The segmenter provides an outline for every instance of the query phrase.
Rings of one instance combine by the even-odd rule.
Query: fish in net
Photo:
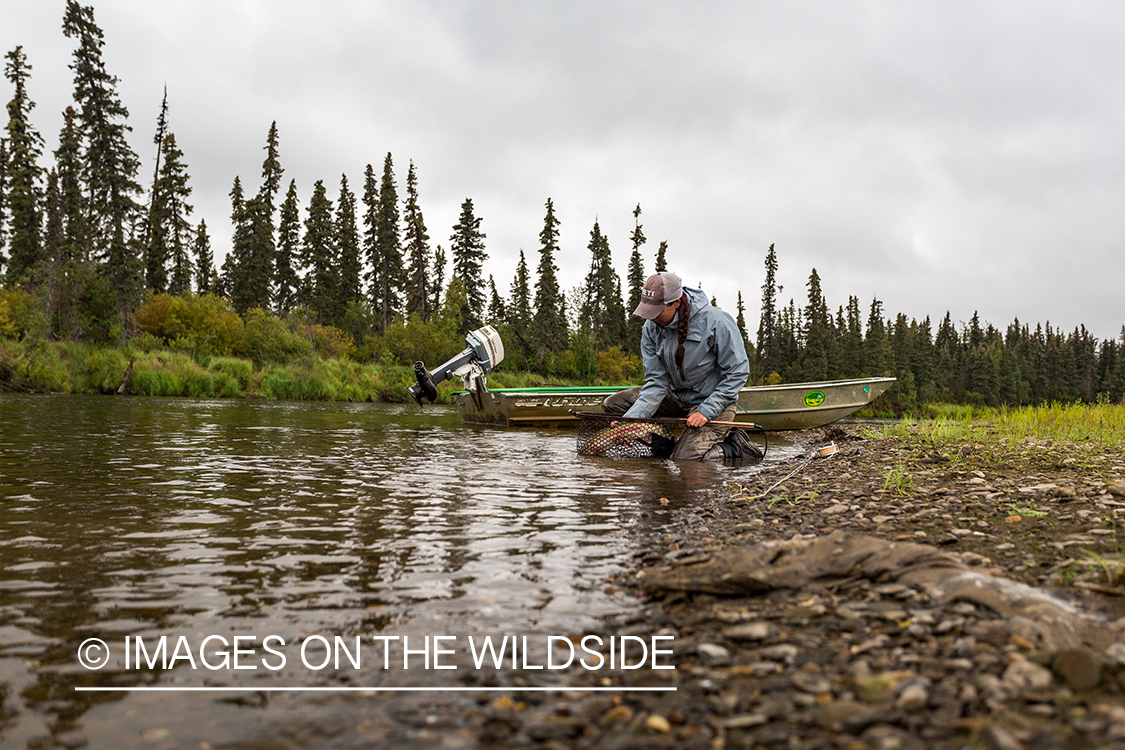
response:
[[[671,456],[676,440],[675,425],[645,420],[628,419],[608,414],[584,412],[576,414],[581,419],[577,440],[578,455],[617,458],[665,458]]]
[[[681,418],[630,418],[597,412],[570,412],[581,420],[577,440],[577,453],[586,456],[603,456],[613,458],[668,458],[674,453],[677,437],[676,430],[687,421]],[[760,426],[745,422],[745,427],[760,433],[765,441],[764,447],[760,448],[752,442],[743,426],[729,422],[711,422],[717,426],[729,427],[724,439],[716,442],[706,458],[721,459],[725,461],[763,461],[768,450],[768,438]]]

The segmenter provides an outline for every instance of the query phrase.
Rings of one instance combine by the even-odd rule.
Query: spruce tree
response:
[[[472,199],[466,198],[461,207],[461,213],[450,238],[450,249],[453,265],[453,275],[463,281],[465,288],[466,300],[463,316],[463,324],[470,330],[477,328],[483,323],[482,316],[485,311],[484,284],[482,276],[483,263],[487,258],[484,242],[486,235],[479,230],[483,218],[475,216]]]
[[[297,299],[300,282],[296,269],[300,251],[300,224],[298,198],[295,180],[291,180],[285,199],[280,207],[275,265],[275,309],[278,315],[284,317],[297,305]]]
[[[505,324],[508,320],[507,306],[497,290],[494,278],[490,273],[489,278],[489,302],[487,310],[488,322],[493,325]]]
[[[27,61],[20,45],[6,55],[5,76],[14,88],[14,95],[7,105],[8,120],[6,128],[7,152],[5,162],[5,189],[10,231],[7,279],[10,285],[22,284],[29,287],[39,281],[44,272],[45,260],[42,241],[42,169],[37,162],[42,153],[43,139],[30,123],[30,113],[36,104],[29,98],[26,86],[32,67]]]
[[[365,167],[364,176],[364,191],[360,200],[363,206],[363,215],[362,246],[367,262],[367,270],[364,278],[368,286],[368,293],[374,304],[376,297],[376,290],[380,283],[381,273],[377,242],[377,229],[379,221],[379,192],[378,183],[372,166],[369,162]]]
[[[192,227],[188,219],[194,208],[185,201],[192,191],[188,183],[187,167],[182,160],[183,155],[176,143],[174,134],[170,133],[165,137],[165,156],[160,179],[160,191],[166,196],[167,208],[167,218],[166,235],[171,265],[169,292],[174,295],[184,295],[191,292],[191,273],[190,247],[192,243]]]
[[[47,185],[44,202],[45,228],[43,239],[43,251],[47,281],[47,318],[52,321],[56,317],[62,289],[59,270],[62,241],[62,222],[57,169],[51,169],[47,176]]]
[[[865,369],[867,375],[876,377],[893,375],[893,355],[890,348],[885,322],[882,316],[882,302],[873,297],[868,318],[865,342]]]
[[[527,331],[532,319],[531,307],[529,270],[526,261],[524,252],[521,247],[515,276],[512,282],[510,290],[510,303],[508,311],[508,318],[511,325],[517,330],[520,337],[526,339]]]
[[[4,272],[7,262],[5,251],[7,244],[7,160],[7,144],[6,139],[0,137],[0,272]]]
[[[214,266],[214,260],[209,237],[205,221],[201,219],[196,231],[193,246],[193,253],[195,261],[195,270],[196,288],[199,294],[215,293],[216,289],[217,276]]]
[[[667,239],[659,244],[655,260],[654,273],[656,273],[667,270],[666,256],[668,244]]]
[[[334,245],[335,231],[333,220],[333,208],[322,180],[317,180],[314,186],[305,223],[305,233],[302,248],[302,265],[308,269],[307,299],[303,301],[320,322],[328,324],[333,322],[332,318],[336,293],[336,250]]]
[[[388,152],[385,158],[383,171],[378,190],[378,203],[374,219],[374,241],[371,260],[372,285],[371,290],[372,307],[377,317],[379,331],[384,334],[389,325],[402,313],[401,295],[405,285],[405,274],[402,257],[397,190],[394,179],[392,155]]]
[[[435,248],[434,254],[433,273],[431,284],[433,292],[431,309],[437,313],[443,309],[443,301],[442,294],[444,286],[445,271],[447,262],[446,253],[439,243]]]
[[[736,325],[739,331],[745,346],[748,351],[752,348],[746,326],[745,315],[745,306],[741,294],[740,289],[737,293],[736,304]]]
[[[558,268],[555,264],[555,256],[559,251],[558,239],[560,222],[554,214],[553,201],[548,197],[543,228],[539,234],[540,246],[534,304],[534,315],[531,340],[540,365],[546,364],[548,353],[556,354],[567,348],[569,341],[565,299],[557,278]]]
[[[58,173],[60,210],[62,233],[60,248],[61,257],[64,261],[84,263],[90,259],[88,239],[85,226],[84,200],[82,192],[82,160],[80,134],[76,124],[77,113],[71,105],[64,110],[64,126],[59,137],[59,145],[54,154]]]
[[[194,209],[187,201],[193,189],[188,184],[187,168],[183,161],[183,153],[178,147],[173,133],[167,133],[161,150],[163,154],[162,166],[154,186],[149,219],[151,224],[149,245],[146,260],[146,284],[158,294],[166,290],[175,295],[187,293],[191,288],[191,275],[188,257],[192,230],[188,217]],[[172,278],[169,284],[167,264],[172,261]]]
[[[779,289],[776,283],[776,274],[778,267],[777,255],[773,243],[769,247],[765,262],[766,275],[762,290],[760,322],[757,337],[758,356],[766,375],[777,370],[777,354],[776,350],[778,319],[776,301]]]
[[[156,156],[152,184],[150,192],[150,200],[142,234],[142,243],[144,250],[144,262],[146,270],[146,284],[152,288],[152,283],[149,277],[150,260],[148,256],[151,251],[151,237],[153,221],[153,212],[156,207],[156,196],[157,182],[159,178],[161,161],[164,149],[164,140],[168,130],[168,119],[167,88],[165,85],[160,111],[158,115],[156,131],[153,142],[156,147]]]
[[[620,293],[620,279],[612,267],[610,246],[607,238],[601,233],[599,222],[595,221],[588,246],[591,256],[590,268],[584,282],[584,295],[581,313],[580,328],[586,335],[596,354],[612,346],[621,346],[624,329],[624,308]]]
[[[232,304],[240,313],[255,308],[270,309],[274,283],[274,267],[276,251],[274,224],[275,200],[283,171],[278,158],[278,133],[275,120],[270,126],[265,147],[266,155],[262,167],[262,183],[257,194],[244,202],[236,229],[236,241],[238,248],[235,257],[238,265],[231,294]]]
[[[1107,393],[1111,403],[1125,403],[1125,326],[1122,326],[1120,337],[1120,343],[1117,349],[1116,363],[1108,382]]]
[[[826,302],[823,296],[819,275],[814,267],[807,282],[808,294],[808,304],[804,310],[804,327],[803,378],[808,381],[818,381],[828,379],[831,345],[831,323]]]
[[[360,244],[356,218],[356,196],[350,191],[346,175],[341,175],[340,192],[336,208],[336,220],[335,224],[338,274],[338,283],[336,291],[336,311],[335,320],[342,320],[348,305],[362,300],[360,284],[361,269]]]
[[[250,267],[249,259],[252,230],[250,215],[240,177],[236,175],[229,196],[231,203],[231,212],[230,217],[233,228],[232,245],[231,250],[224,261],[222,276],[222,286],[236,311],[243,313],[250,309],[248,305],[249,300],[248,285],[244,278]]]
[[[135,179],[140,161],[126,141],[128,110],[122,105],[116,91],[118,79],[106,72],[102,57],[103,33],[95,23],[93,8],[80,6],[76,0],[68,0],[63,23],[64,36],[78,40],[71,67],[74,72],[74,99],[79,104],[78,117],[85,146],[83,165],[86,203],[86,224],[92,254],[100,262],[115,299],[122,340],[128,335],[128,321],[132,308],[140,301],[143,289],[143,269],[137,244],[128,230],[140,211],[135,198],[141,191]]]
[[[515,275],[510,285],[510,295],[506,310],[506,318],[511,341],[506,344],[506,350],[512,358],[513,364],[526,369],[531,350],[529,340],[532,321],[530,276],[523,249],[521,247]]]
[[[858,297],[849,296],[845,314],[845,326],[841,332],[840,361],[839,371],[840,375],[850,378],[859,377],[864,371],[864,348],[862,318]]]
[[[429,319],[433,309],[433,303],[430,277],[431,267],[429,237],[419,202],[417,178],[415,167],[411,160],[408,167],[407,186],[407,196],[403,210],[404,228],[403,243],[407,260],[407,277],[406,312],[407,316],[415,316],[424,323]]]
[[[641,331],[645,320],[632,314],[640,303],[642,288],[647,278],[644,272],[640,249],[647,241],[643,233],[639,218],[641,214],[641,207],[639,202],[633,212],[635,223],[635,227],[630,237],[632,244],[632,250],[629,261],[627,278],[629,289],[629,296],[625,312],[628,317],[626,350],[635,353],[639,353]]]

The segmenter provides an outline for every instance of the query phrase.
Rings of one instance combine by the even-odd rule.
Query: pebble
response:
[[[762,725],[769,721],[769,716],[758,713],[746,714],[732,717],[724,721],[724,726],[728,729],[744,729]]]
[[[696,652],[705,660],[711,664],[715,665],[729,662],[731,656],[730,651],[721,645],[710,643],[701,643],[696,648]]]
[[[750,622],[725,628],[723,632],[726,637],[736,641],[748,641],[763,640],[769,637],[771,629],[769,623],[758,621],[756,622]]]
[[[895,702],[896,707],[908,711],[914,711],[919,710],[927,706],[930,698],[928,690],[925,685],[919,682],[912,682],[903,688]]]
[[[818,673],[805,671],[798,671],[793,674],[791,680],[792,684],[798,689],[811,694],[823,694],[831,692],[831,686],[830,682]]]
[[[1072,690],[1079,691],[1093,690],[1101,681],[1102,667],[1097,655],[1091,650],[1083,648],[1071,648],[1060,651],[1052,661],[1052,668],[1067,684]]]
[[[986,746],[991,750],[1023,750],[1023,744],[1012,734],[1003,728],[995,726],[986,726],[981,733],[981,738]]]
[[[1020,692],[1027,691],[1044,690],[1051,686],[1053,679],[1052,671],[1030,660],[1019,660],[1009,665],[1003,674],[1002,681],[1006,686]]]

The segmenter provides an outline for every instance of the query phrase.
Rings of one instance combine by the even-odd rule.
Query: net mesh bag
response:
[[[674,420],[670,423],[649,419],[624,418],[620,416],[595,412],[579,412],[574,415],[581,419],[577,439],[577,451],[580,456],[602,456],[612,458],[638,458],[667,457],[671,455],[676,441],[675,428],[679,422]]]

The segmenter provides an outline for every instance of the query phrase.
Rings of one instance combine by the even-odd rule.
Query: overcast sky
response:
[[[462,200],[471,196],[488,239],[486,271],[507,296],[521,247],[534,273],[545,201],[553,198],[561,224],[561,277],[567,289],[581,283],[590,262],[586,246],[595,218],[607,235],[624,284],[635,205],[642,204],[648,273],[659,241],[669,241],[669,267],[732,311],[741,290],[752,334],[756,330],[766,249],[776,242],[784,302],[805,303],[808,273],[816,267],[832,311],[856,294],[865,313],[876,296],[889,314],[967,321],[975,311],[1002,330],[1014,318],[1070,330],[1083,323],[1097,338],[1118,337],[1125,318],[1125,5],[1117,2],[579,2],[419,2],[232,0],[96,0],[95,19],[104,32],[106,69],[117,77],[147,184],[154,164],[153,136],[163,89],[167,85],[172,130],[189,166],[196,220],[206,218],[218,258],[230,248],[229,189],[238,174],[249,194],[257,190],[269,123],[277,120],[285,186],[295,178],[303,212],[317,178],[337,197],[342,173],[360,194],[364,167],[392,153],[401,195],[410,160],[418,170],[422,207],[433,243],[447,246]],[[71,93],[71,41],[60,33],[64,1],[0,0],[0,46],[4,53],[22,44],[32,68],[33,122],[53,151]]]

